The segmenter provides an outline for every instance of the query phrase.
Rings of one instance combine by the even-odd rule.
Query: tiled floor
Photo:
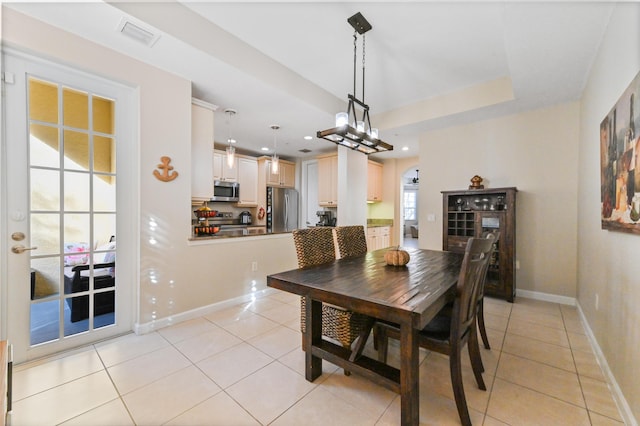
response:
[[[335,365],[323,362],[324,374],[312,384],[305,380],[299,328],[299,297],[275,291],[271,296],[141,336],[130,335],[75,351],[53,359],[17,366],[14,373],[14,397],[13,426],[44,425],[284,425],[398,425],[400,416],[399,396],[356,375],[346,376]],[[482,350],[487,391],[477,389],[469,364],[465,359],[465,389],[473,423],[477,425],[599,425],[622,424],[621,418],[587,339],[575,308],[520,298],[514,304],[487,298],[485,306],[491,350]],[[420,424],[459,424],[450,384],[447,358],[434,353],[421,352],[424,357],[420,366]],[[397,364],[397,343],[392,342],[389,361]]]

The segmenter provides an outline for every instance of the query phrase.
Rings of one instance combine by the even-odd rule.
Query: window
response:
[[[404,209],[404,220],[417,220],[417,191],[413,191],[405,190],[404,195],[404,201],[403,205]]]

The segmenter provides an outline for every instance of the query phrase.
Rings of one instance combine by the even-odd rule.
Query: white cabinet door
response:
[[[220,151],[216,150],[214,153],[213,168],[213,172],[214,180],[219,180],[226,181],[237,182],[238,178],[238,158],[235,159],[233,167],[228,167],[225,151]]]
[[[338,203],[337,202],[337,154],[336,156],[324,157],[318,159],[318,200],[320,206],[331,207],[336,207]]]
[[[214,111],[199,105],[192,104],[192,142],[191,140],[192,147],[191,168],[192,172],[191,183],[191,197],[197,199],[210,199],[213,194],[213,181],[212,177],[213,171],[212,154],[214,137]]]
[[[237,158],[238,168],[238,179],[240,190],[240,200],[237,205],[245,207],[254,207],[258,205],[258,164],[256,159],[240,157],[241,158]]]
[[[295,187],[295,164],[284,163],[281,160],[280,165],[280,185],[284,187],[293,188]]]
[[[367,201],[372,202],[378,202],[382,201],[382,174],[383,168],[382,164],[377,163],[370,161],[368,163],[368,176],[367,197]]]

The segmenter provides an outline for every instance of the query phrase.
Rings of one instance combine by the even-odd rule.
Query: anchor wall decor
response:
[[[177,178],[179,174],[178,172],[170,172],[175,168],[169,164],[171,162],[171,158],[167,156],[162,156],[160,160],[161,160],[161,164],[158,164],[157,169],[159,169],[163,172],[156,170],[153,171],[154,176],[159,180],[164,182],[168,182],[173,180]]]

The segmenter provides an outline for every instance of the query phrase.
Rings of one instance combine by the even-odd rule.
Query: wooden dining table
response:
[[[370,252],[363,256],[343,259],[312,267],[272,274],[267,277],[267,286],[305,297],[307,309],[305,319],[308,332],[303,335],[304,347],[309,348],[305,354],[305,378],[312,382],[322,374],[322,359],[361,375],[400,394],[401,398],[401,425],[419,425],[419,344],[418,333],[453,296],[463,257],[460,253],[421,249],[407,249],[411,258],[406,266],[388,266],[384,258],[388,248]],[[354,357],[351,351],[322,337],[322,302],[339,306],[352,311],[367,315],[373,319],[395,323],[400,326],[400,369],[396,368],[360,354]]]

